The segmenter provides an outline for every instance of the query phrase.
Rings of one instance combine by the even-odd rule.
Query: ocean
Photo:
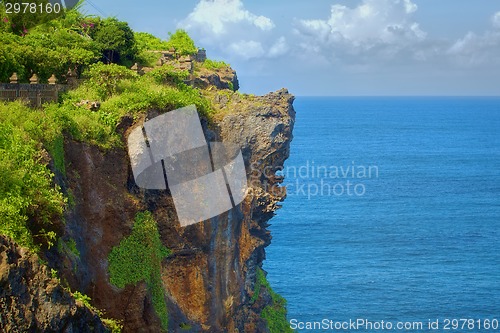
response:
[[[489,332],[500,320],[500,97],[298,97],[295,103],[297,115],[290,157],[282,171],[289,194],[282,207],[271,221],[272,243],[266,250],[267,256],[264,266],[272,287],[288,300],[288,318],[299,332],[308,332],[307,323],[327,321],[331,326],[316,326],[315,332],[328,331],[355,332],[362,331],[384,331],[379,322],[390,323],[393,331],[416,332],[458,332]],[[361,319],[373,326],[348,327],[344,324]]]

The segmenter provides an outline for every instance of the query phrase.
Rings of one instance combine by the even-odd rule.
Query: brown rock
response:
[[[68,292],[60,285],[58,280],[50,277],[46,266],[40,264],[38,256],[19,246],[4,236],[0,236],[0,331],[7,332],[108,332],[97,315],[83,305],[77,303]]]

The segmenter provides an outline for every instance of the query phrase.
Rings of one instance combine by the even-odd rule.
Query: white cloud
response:
[[[500,29],[500,11],[498,12],[496,12],[493,16],[492,20],[493,24],[494,27]]]
[[[237,42],[230,44],[228,49],[235,55],[247,60],[253,58],[258,58],[264,56],[265,52],[263,47],[261,43],[256,41],[251,40],[249,41],[242,40]]]
[[[455,42],[448,50],[448,53],[458,64],[467,66],[490,65],[494,63],[500,64],[500,31],[487,31],[482,35],[478,35],[472,32],[467,33],[464,37]]]
[[[413,21],[411,16],[417,9],[417,5],[409,0],[363,0],[361,4],[352,8],[337,4],[332,5],[329,18],[312,20],[298,20],[295,31],[302,39],[302,45],[307,49],[321,53],[326,57],[335,58],[356,55],[369,54],[374,57],[381,56],[387,58],[392,57],[402,50],[426,39],[426,33],[420,29],[419,24]]]
[[[284,37],[276,39],[273,32],[275,25],[271,18],[258,14],[253,13],[246,9],[242,0],[200,0],[191,13],[179,23],[178,27],[185,29],[191,34],[200,45],[219,53],[230,60],[234,58],[246,60],[265,57],[270,58],[280,56],[289,50]]]
[[[285,37],[281,36],[269,50],[268,57],[272,58],[281,56],[287,53],[289,50]]]
[[[266,17],[262,16],[258,16],[253,22],[254,25],[258,27],[262,30],[270,30],[274,28],[275,26],[272,20]]]
[[[205,29],[212,34],[217,35],[230,33],[230,27],[236,24],[245,24],[253,26],[263,31],[267,31],[273,29],[275,25],[270,18],[263,16],[254,14],[246,10],[241,0],[201,0],[187,18],[181,22],[181,26],[189,30],[198,28]]]
[[[447,54],[451,56],[454,61],[460,65],[471,66],[498,64],[500,64],[500,30],[500,12],[496,12],[492,17],[492,26],[496,29],[484,32],[481,36],[473,32],[468,32],[464,37],[459,39],[448,48]]]

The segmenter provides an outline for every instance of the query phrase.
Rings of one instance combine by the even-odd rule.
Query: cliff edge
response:
[[[229,111],[211,122],[203,120],[205,134],[208,141],[232,142],[242,148],[250,186],[245,200],[240,206],[211,220],[184,228],[179,226],[171,196],[164,191],[142,190],[135,186],[126,149],[117,149],[104,153],[96,147],[70,140],[65,141],[66,160],[71,170],[68,174],[66,184],[75,198],[74,206],[66,217],[65,233],[69,240],[74,238],[80,257],[63,256],[62,260],[53,260],[72,287],[89,295],[97,308],[103,309],[108,316],[122,320],[125,332],[157,332],[161,330],[161,322],[155,313],[152,299],[145,282],[119,289],[110,283],[108,269],[108,256],[111,250],[132,232],[134,217],[139,211],[150,210],[157,222],[161,241],[172,252],[162,263],[161,276],[167,297],[168,332],[266,332],[266,324],[259,314],[269,301],[257,305],[251,299],[255,291],[256,273],[265,257],[264,248],[270,244],[271,236],[266,229],[267,223],[286,194],[279,188],[280,178],[275,176],[275,170],[283,165],[288,156],[294,121],[293,97],[285,89],[260,97],[245,97],[237,93],[222,91],[208,93],[215,107]],[[124,141],[128,132],[136,123],[125,119],[123,127]],[[150,110],[145,119],[154,117],[165,110]]]
[[[277,299],[265,279],[261,264],[265,258],[265,248],[272,240],[266,224],[287,194],[280,186],[282,178],[274,174],[288,158],[295,116],[293,105],[294,97],[285,89],[262,96],[245,95],[234,91],[237,84],[236,73],[229,68],[195,71],[188,90],[167,67],[166,78],[162,84],[177,86],[179,90],[208,102],[214,113],[210,115],[200,112],[203,130],[207,141],[233,143],[240,147],[244,158],[249,187],[244,201],[230,211],[209,220],[186,227],[180,226],[170,191],[142,190],[135,183],[126,146],[128,134],[146,121],[174,109],[176,105],[148,108],[137,113],[120,117],[115,130],[119,143],[105,148],[65,132],[61,142],[60,156],[49,164],[62,191],[68,199],[63,223],[58,223],[58,244],[49,249],[43,249],[40,255],[50,268],[58,272],[60,281],[49,275],[47,266],[40,264],[37,255],[23,250],[7,239],[0,238],[1,320],[0,329],[30,331],[34,330],[80,332],[106,330],[98,316],[91,310],[75,302],[68,290],[76,290],[90,297],[92,305],[108,317],[120,321],[125,332],[271,332],[269,318],[262,312],[276,310],[285,321],[284,300]],[[94,118],[97,112],[72,103],[63,104],[75,112]],[[95,104],[105,109],[115,102],[109,96]],[[111,114],[100,110],[100,121]],[[130,80],[140,80],[135,76],[127,74]],[[56,165],[64,165],[64,173]]]

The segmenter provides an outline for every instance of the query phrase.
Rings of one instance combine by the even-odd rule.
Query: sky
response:
[[[198,46],[206,49],[209,58],[228,62],[237,71],[242,93],[264,94],[284,87],[297,96],[409,96],[432,95],[451,96],[500,95],[500,0],[311,0],[307,1],[281,0],[177,0],[140,1],[120,0],[87,0],[83,12],[103,16],[113,16],[129,23],[133,30],[149,32],[163,39],[168,39],[168,33],[180,29],[187,30]]]

